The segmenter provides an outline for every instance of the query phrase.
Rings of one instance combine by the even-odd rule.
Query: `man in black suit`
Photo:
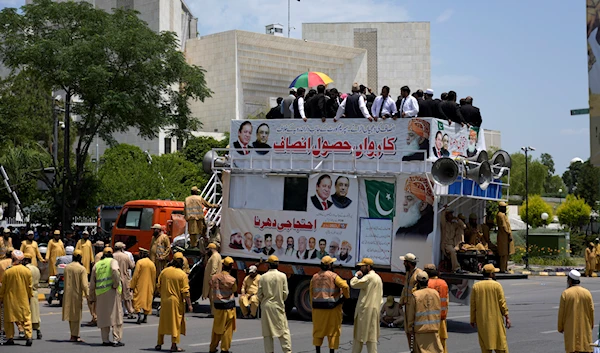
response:
[[[338,90],[336,88],[332,88],[329,92],[329,98],[326,102],[327,118],[334,119],[337,113],[338,108],[340,103]]]
[[[275,249],[272,246],[272,234],[265,234],[265,238],[264,236],[265,242],[265,246],[263,249],[263,254],[269,256],[275,253]]]
[[[455,91],[449,91],[446,100],[441,103],[441,108],[443,112],[448,118],[449,121],[458,123],[462,125],[465,125],[464,119],[460,111],[460,107],[456,102],[457,96]]]
[[[249,155],[251,147],[250,143],[252,131],[252,125],[250,121],[244,121],[240,126],[238,130],[238,140],[233,142],[233,145],[237,152],[242,155]]]
[[[349,188],[349,178],[345,176],[340,176],[336,179],[335,186],[336,192],[330,197],[334,205],[338,208],[346,208],[351,204],[352,200],[347,197]]]
[[[333,202],[329,200],[330,192],[331,194],[332,181],[331,177],[327,174],[322,174],[318,179],[316,186],[316,195],[311,196],[311,200],[314,207],[319,210],[328,210],[333,204]]]
[[[426,89],[424,96],[424,100],[419,101],[419,110],[418,117],[433,117],[438,119],[449,120],[440,107],[441,99],[433,99],[434,93],[432,89]]]
[[[325,122],[327,115],[326,105],[325,90],[325,86],[320,84],[317,88],[317,94],[308,101],[306,102],[310,107],[307,118],[320,119]]]
[[[278,97],[277,100],[277,106],[273,107],[266,115],[266,119],[283,119],[284,117],[282,112],[282,108],[281,106],[283,99],[282,97]]]
[[[482,120],[480,112],[480,109],[472,105],[473,98],[469,96],[465,100],[464,105],[461,105],[460,110],[464,120],[468,125],[479,127],[481,126]]]

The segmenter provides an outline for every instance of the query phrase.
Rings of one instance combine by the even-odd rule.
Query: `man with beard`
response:
[[[134,312],[138,314],[138,318],[136,322],[138,325],[147,322],[147,315],[152,312],[152,307],[153,297],[155,290],[156,282],[157,278],[156,273],[156,268],[153,262],[148,259],[148,250],[144,248],[139,248],[139,254],[140,258],[136,264],[134,273],[130,285],[133,295]]]
[[[256,132],[256,140],[252,144],[252,148],[259,149],[269,149],[272,147],[268,143],[268,138],[270,133],[270,129],[267,123],[262,123],[257,127]],[[267,150],[259,150],[255,152],[260,155],[265,155],[270,152]]]
[[[428,287],[429,276],[424,272],[420,272],[417,276],[417,290],[413,292],[413,296],[409,299],[412,303],[406,313],[407,321],[407,326],[405,326],[405,330],[413,335],[414,339],[413,348],[415,352],[428,353],[442,353],[443,349],[439,335],[441,316],[441,301],[439,293],[434,289]]]
[[[239,230],[235,229],[233,229],[230,238],[230,242],[229,247],[232,249],[241,250],[243,249],[242,240],[242,236]]]
[[[117,261],[119,267],[121,278],[122,292],[122,296],[121,298],[124,306],[128,313],[127,319],[135,319],[133,304],[132,305],[133,296],[130,290],[131,286],[130,285],[131,280],[130,271],[134,269],[135,265],[134,261],[130,259],[128,255],[124,253],[125,244],[121,242],[116,242],[114,248],[113,259]]]
[[[257,254],[259,254],[263,252],[264,248],[263,243],[263,239],[262,235],[258,234],[254,235],[254,245],[252,251]]]
[[[469,219],[466,230],[465,232],[467,236],[465,240],[471,245],[476,245],[480,243],[484,245],[483,235],[481,226],[477,222],[477,215],[473,213],[469,215]]]
[[[210,243],[207,248],[207,250],[210,256],[207,262],[205,269],[203,282],[202,295],[203,300],[208,298],[210,302],[211,310],[211,316],[215,315],[214,314],[214,310],[213,298],[210,294],[210,281],[214,275],[222,271],[222,258],[217,249],[216,244]]]
[[[155,263],[157,274],[160,274],[164,268],[166,268],[168,262],[168,258],[171,250],[169,237],[164,233],[160,224],[155,224],[151,227],[153,230],[153,234],[152,238],[149,258]]]
[[[286,249],[283,248],[283,236],[280,234],[279,233],[276,237],[276,246],[275,255],[279,256],[283,256],[285,253]]]
[[[427,177],[419,175],[412,175],[406,181],[404,189],[405,193],[402,212],[397,219],[400,226],[396,232],[396,236],[412,237],[419,236],[426,236],[433,231],[434,213],[433,209],[434,195]]]
[[[30,229],[27,233],[27,239],[22,242],[20,250],[22,252],[26,255],[27,254],[31,255],[31,265],[38,267],[38,261],[45,262],[40,252],[38,247],[38,243],[34,240],[33,241],[34,236],[34,232]]]
[[[206,225],[204,215],[204,208],[218,208],[219,206],[206,201],[200,194],[200,190],[195,185],[191,189],[191,195],[186,197],[184,204],[184,216],[188,226],[188,232],[190,236],[190,248],[198,248],[198,238],[204,238],[206,234]]]
[[[347,207],[351,204],[352,200],[347,197],[348,192],[349,188],[349,178],[345,176],[339,176],[335,182],[335,186],[336,192],[331,196],[331,200],[334,206],[342,209]]]
[[[594,324],[594,301],[590,291],[580,286],[580,273],[576,270],[571,270],[568,275],[567,280],[568,288],[562,292],[560,302],[558,316],[558,332],[564,333],[564,346],[566,352],[589,352],[593,349],[590,344],[593,340],[592,335]]]
[[[285,253],[286,256],[294,256],[296,252],[295,253],[294,244],[294,238],[290,236],[290,237],[287,238],[287,247]]]
[[[318,179],[316,185],[316,195],[311,196],[311,201],[313,205],[316,209],[321,211],[328,210],[333,204],[333,202],[329,200],[331,190],[332,182],[331,177],[327,174],[322,174]]]
[[[471,129],[469,132],[469,142],[467,148],[467,157],[472,157],[476,155],[477,153],[477,133],[475,130]]]
[[[93,267],[94,261],[94,254],[91,241],[89,239],[89,233],[86,229],[82,233],[82,238],[77,243],[75,249],[82,251],[82,264],[86,269],[87,274],[89,275],[91,271],[91,267]]]
[[[308,243],[309,243],[309,247],[307,255],[308,260],[309,259],[315,259],[317,256],[317,251],[315,248],[316,244],[316,240],[314,237],[310,237]]]
[[[257,295],[258,287],[261,275],[257,273],[257,267],[253,265],[248,268],[248,274],[243,281],[241,290],[241,294],[239,300],[240,309],[242,313],[242,317],[246,319],[252,319],[256,318],[259,302]]]
[[[341,244],[341,246],[339,256],[340,261],[346,262],[347,263],[351,261],[352,259],[352,255],[350,255],[351,250],[352,252],[352,247],[350,243],[348,241],[344,240]]]
[[[361,353],[363,347],[366,343],[368,353],[377,353],[377,343],[379,339],[380,331],[379,323],[380,321],[380,310],[381,300],[383,296],[383,286],[381,278],[373,269],[374,261],[368,258],[364,258],[356,266],[360,266],[360,270],[356,272],[349,285],[354,289],[359,289],[360,293],[357,303],[354,317],[355,321],[354,328],[352,350],[353,353]]]
[[[250,142],[252,131],[252,125],[250,121],[244,121],[240,126],[238,130],[238,140],[233,142],[233,146],[239,154],[244,155],[248,155],[250,152]]]
[[[425,150],[428,158],[429,153],[429,141],[430,123],[422,119],[411,119],[408,125],[407,146],[405,149],[417,151],[418,150]],[[424,152],[404,152],[404,156],[402,157],[402,161],[422,161],[426,158]]]
[[[299,259],[307,259],[308,252],[306,251],[307,240],[305,236],[300,236],[298,240],[298,243],[299,247],[296,253],[296,258]]]
[[[248,232],[244,233],[244,248],[245,252],[250,253],[252,252],[253,242],[253,237],[252,233]]]
[[[2,237],[0,237],[0,259],[2,259],[6,258],[6,253],[8,248],[13,247],[12,239],[10,235],[10,229],[8,228],[4,228],[3,231]]]
[[[275,253],[275,249],[272,246],[272,234],[265,234],[265,246],[263,249],[263,254],[269,256]]]
[[[418,261],[415,255],[411,253],[408,253],[404,256],[399,256],[400,260],[403,262],[406,272],[405,280],[399,303],[404,308],[405,314],[414,309],[411,306],[415,303],[411,299],[417,284],[417,275],[423,271],[416,266]],[[411,345],[412,333],[407,329],[408,327],[407,317],[405,315],[405,321],[404,326],[409,346]]]
[[[329,249],[329,253],[328,255],[337,259],[341,241],[340,240],[338,237],[333,237],[330,242]]]
[[[321,259],[325,256],[329,255],[328,254],[326,250],[326,245],[327,243],[325,239],[320,239],[319,242],[319,249],[316,253],[316,258]]]
[[[59,230],[55,230],[53,235],[55,235],[53,239],[49,241],[48,245],[45,259],[48,263],[49,276],[55,276],[57,272],[56,269],[56,259],[61,256],[65,256],[65,248],[63,243],[60,238],[61,234]]]

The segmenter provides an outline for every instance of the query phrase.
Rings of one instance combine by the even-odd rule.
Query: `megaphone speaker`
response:
[[[431,172],[435,182],[442,185],[450,185],[454,183],[459,175],[459,171],[457,163],[452,159],[447,157],[443,157],[438,159],[432,166],[432,170]]]
[[[489,163],[493,166],[508,168],[511,168],[511,158],[507,151],[501,150],[497,150],[493,155]]]
[[[467,161],[481,163],[488,160],[488,155],[487,151],[483,150],[480,150],[475,156],[466,158]]]
[[[474,181],[479,185],[482,190],[486,190],[493,178],[491,167],[488,161],[483,161],[479,166],[470,168],[467,164],[467,170],[465,174],[465,177]]]
[[[212,174],[213,170],[213,166],[219,168],[223,167],[227,167],[230,165],[224,157],[220,157],[217,153],[211,150],[206,153],[203,158],[202,165],[204,172],[208,174]]]

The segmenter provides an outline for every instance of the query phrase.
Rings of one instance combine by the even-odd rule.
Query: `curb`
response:
[[[515,273],[519,273],[524,275],[533,276],[566,276],[569,274],[566,272],[558,272],[538,271],[515,271]],[[597,273],[593,273],[592,277],[599,277]]]
[[[38,293],[38,301],[46,301],[46,295],[42,293]]]

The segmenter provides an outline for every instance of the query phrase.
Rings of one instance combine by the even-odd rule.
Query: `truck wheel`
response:
[[[351,298],[344,300],[343,307],[343,313],[347,320],[354,320],[354,316],[357,302],[357,299]]]
[[[310,280],[302,280],[296,287],[294,294],[294,303],[297,310],[300,316],[305,320],[312,320],[312,308],[310,302]]]

